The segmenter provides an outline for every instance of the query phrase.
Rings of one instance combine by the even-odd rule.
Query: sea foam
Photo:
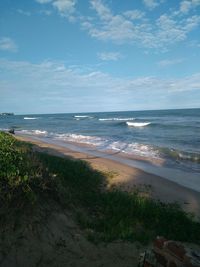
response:
[[[24,120],[35,120],[39,118],[31,117],[24,117]]]
[[[80,143],[94,146],[102,151],[113,150],[113,152],[116,151],[128,154],[135,154],[137,155],[149,157],[150,156],[156,158],[158,157],[158,151],[152,146],[144,144],[134,143],[129,143],[118,141],[113,141],[112,139],[108,139],[96,136],[90,136],[86,135],[74,134],[66,133],[68,134],[55,134],[54,138],[58,140],[58,139],[63,141],[70,142]]]
[[[99,118],[99,121],[124,121],[131,120],[135,120],[135,118]]]
[[[55,134],[54,137],[55,139],[59,139],[64,141],[75,142],[80,143],[93,145],[97,146],[101,146],[105,141],[103,138],[95,136],[90,136],[78,134],[73,134],[67,133],[65,134]]]
[[[93,117],[86,115],[75,115],[74,118],[93,118]]]
[[[131,127],[142,127],[147,126],[151,124],[151,122],[126,122],[127,125]]]
[[[113,141],[115,142],[111,142],[107,148],[108,149],[109,149],[132,155],[136,155],[140,156],[157,158],[159,157],[159,153],[157,149],[150,145],[137,143],[129,143],[117,141]]]
[[[22,130],[18,132],[29,135],[33,135],[46,136],[48,135],[48,132],[47,131],[37,130]]]

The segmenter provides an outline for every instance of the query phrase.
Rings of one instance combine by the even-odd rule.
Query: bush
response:
[[[32,204],[36,201],[39,191],[45,191],[44,189],[49,187],[52,179],[50,178],[42,165],[38,160],[35,155],[32,151],[30,146],[20,142],[16,141],[16,139],[9,135],[4,133],[0,133],[0,208],[4,207],[4,210],[8,209],[8,207],[18,206],[23,207],[28,204]]]

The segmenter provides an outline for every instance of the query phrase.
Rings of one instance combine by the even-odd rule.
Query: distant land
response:
[[[13,116],[15,114],[13,113],[0,113],[1,116]]]

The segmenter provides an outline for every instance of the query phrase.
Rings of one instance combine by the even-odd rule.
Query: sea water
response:
[[[12,116],[0,116],[0,129],[7,130],[11,128],[15,129],[16,133],[39,138],[48,142],[57,142],[65,144],[69,142],[85,144],[94,148],[98,151],[120,152],[121,155],[134,155],[152,159],[162,159],[165,167],[176,170],[181,170],[188,173],[193,173],[199,177],[200,182],[200,109],[180,109],[178,110],[137,111],[117,112],[59,114],[18,115]]]

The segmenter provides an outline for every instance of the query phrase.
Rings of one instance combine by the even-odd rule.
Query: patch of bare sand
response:
[[[53,267],[66,267],[70,266],[77,267],[104,267],[133,267],[138,265],[138,256],[145,248],[137,244],[122,242],[115,242],[107,244],[102,244],[96,245],[88,241],[81,230],[74,221],[72,214],[68,211],[62,209],[54,203],[49,203],[49,207],[45,202],[45,205],[41,205],[40,209],[29,216],[29,218],[25,217],[23,219],[18,226],[9,227],[7,226],[0,231],[0,267],[44,267],[48,266]]]

